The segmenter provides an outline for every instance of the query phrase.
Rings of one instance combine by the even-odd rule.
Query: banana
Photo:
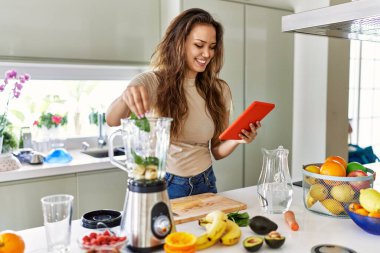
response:
[[[218,240],[223,234],[224,233],[227,226],[227,221],[228,219],[226,214],[221,211],[217,210],[207,214],[205,218],[199,220],[200,225],[205,227],[209,238],[211,240]]]
[[[224,235],[220,238],[220,242],[224,245],[230,246],[235,244],[238,243],[241,236],[241,230],[239,226],[234,222],[230,220],[227,220],[227,227]]]
[[[202,236],[197,237],[196,246],[196,250],[200,250],[208,248],[214,245],[218,240],[211,240],[209,237],[208,233],[207,232],[201,235]]]

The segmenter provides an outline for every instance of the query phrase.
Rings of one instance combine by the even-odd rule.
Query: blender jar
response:
[[[170,142],[170,128],[172,120],[171,118],[159,117],[157,118],[147,118],[137,119],[129,118],[121,120],[121,129],[115,132],[110,135],[109,155],[112,163],[118,167],[128,172],[129,178],[133,180],[163,180],[165,176],[167,154]],[[117,135],[121,135],[124,146],[126,159],[124,163],[118,160],[113,157],[113,138]]]

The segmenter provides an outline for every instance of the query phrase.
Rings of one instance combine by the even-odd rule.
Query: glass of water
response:
[[[72,211],[73,201],[74,197],[70,195],[61,194],[57,195],[44,196],[41,200],[44,219],[44,223],[46,235],[48,252],[61,253],[65,252],[69,252],[70,241],[71,233],[71,227]]]

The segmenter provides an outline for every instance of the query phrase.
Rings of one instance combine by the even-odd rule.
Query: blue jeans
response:
[[[183,197],[193,195],[204,193],[217,193],[216,182],[216,178],[211,165],[207,170],[195,176],[189,177],[183,177],[177,176],[166,172],[165,179],[167,183],[169,198],[171,199]]]

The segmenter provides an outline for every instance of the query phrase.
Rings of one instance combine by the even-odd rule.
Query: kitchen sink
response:
[[[108,149],[95,149],[91,150],[81,151],[81,153],[97,158],[102,158],[109,157]],[[113,153],[114,151],[114,156],[120,156],[125,154],[124,152],[124,148],[122,147],[115,147]]]

